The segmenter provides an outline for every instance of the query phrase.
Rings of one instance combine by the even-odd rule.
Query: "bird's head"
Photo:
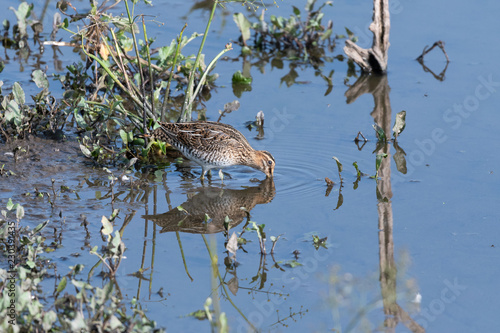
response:
[[[256,151],[255,161],[254,168],[261,171],[266,174],[267,177],[272,178],[274,173],[275,163],[275,161],[273,157],[269,152],[265,151]]]

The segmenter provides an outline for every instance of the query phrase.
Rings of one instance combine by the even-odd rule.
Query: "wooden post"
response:
[[[388,49],[390,44],[389,41],[390,21],[389,4],[389,0],[374,0],[373,21],[368,29],[373,32],[373,43],[371,48],[367,49],[362,48],[350,40],[346,40],[346,46],[343,48],[346,55],[359,65],[363,72],[385,74],[387,69]]]

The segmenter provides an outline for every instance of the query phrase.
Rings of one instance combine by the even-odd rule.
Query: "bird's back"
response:
[[[188,122],[184,123],[160,123],[161,126],[153,132],[153,137],[158,140],[165,141],[180,151],[187,157],[202,165],[226,166],[237,164],[253,149],[244,136],[230,125],[212,122]]]

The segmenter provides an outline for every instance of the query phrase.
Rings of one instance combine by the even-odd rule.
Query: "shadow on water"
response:
[[[183,232],[204,234],[218,233],[229,229],[223,225],[227,221],[229,221],[229,227],[233,228],[239,225],[245,218],[249,217],[250,212],[256,205],[270,203],[273,199],[276,192],[273,180],[265,178],[260,184],[242,189],[227,189],[210,186],[206,187],[204,186],[191,190],[187,194],[188,200],[176,208],[169,207],[169,211],[161,214],[147,215],[143,215],[142,218],[153,221],[156,225],[162,228],[160,233],[171,232]]]

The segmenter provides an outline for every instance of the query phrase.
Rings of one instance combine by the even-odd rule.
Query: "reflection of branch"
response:
[[[413,332],[422,333],[426,331],[419,325],[397,304],[396,291],[396,282],[397,270],[394,258],[393,221],[392,205],[391,200],[393,196],[391,182],[391,158],[382,158],[377,172],[380,176],[376,183],[376,190],[378,202],[379,258],[380,284],[384,310],[386,316],[385,327],[395,328],[401,320]],[[351,86],[345,94],[348,103],[351,103],[363,94],[368,93],[372,94],[374,99],[374,109],[371,114],[375,122],[387,133],[391,133],[391,108],[389,96],[390,89],[387,76],[362,75],[353,86]],[[378,142],[375,152],[378,154],[385,154],[390,155],[390,149],[389,140]],[[374,301],[366,308],[361,310],[349,325],[350,329],[354,327],[361,316],[376,305]],[[395,141],[395,146],[399,147]]]
[[[426,45],[421,55],[415,59],[422,65],[422,66],[425,72],[430,72],[434,77],[436,79],[440,81],[444,81],[444,76],[450,61],[448,56],[445,50],[443,41],[436,41],[429,49]],[[424,56],[436,47],[436,46],[440,48],[445,56],[447,61],[445,66],[441,73],[437,75],[424,64]]]
[[[436,74],[424,64],[423,60],[418,60],[418,62],[422,65],[424,72],[428,72],[432,74],[434,77],[436,79],[440,81],[444,81],[445,77],[445,73],[449,64],[449,62],[447,62],[443,70],[438,74]]]
[[[384,158],[381,162],[379,171],[381,178],[377,180],[378,218],[379,242],[379,261],[381,293],[383,298],[384,312],[386,314],[385,327],[396,327],[399,322],[403,321],[412,332],[425,332],[425,330],[412,319],[407,312],[400,307],[397,303],[396,290],[396,285],[397,269],[394,258],[393,219],[392,203],[391,200],[393,196],[391,182],[391,162],[390,158]],[[390,89],[387,81],[387,77],[384,77],[376,88],[373,93],[375,105],[372,115],[376,123],[380,124],[386,133],[390,133],[391,123],[391,107],[389,97],[389,93]],[[388,142],[377,147],[377,154],[384,153],[390,155],[390,150]]]
[[[305,314],[309,312],[307,309],[305,311],[301,309],[304,307],[302,306],[300,307],[300,311],[296,312],[292,312],[292,308],[290,307],[290,315],[282,319],[279,318],[279,311],[276,311],[277,313],[278,318],[276,322],[271,324],[270,323],[270,327],[280,324],[285,327],[289,327],[287,326],[289,325],[285,324],[285,320],[292,319],[295,323],[297,320],[293,318],[298,315],[302,318]]]

